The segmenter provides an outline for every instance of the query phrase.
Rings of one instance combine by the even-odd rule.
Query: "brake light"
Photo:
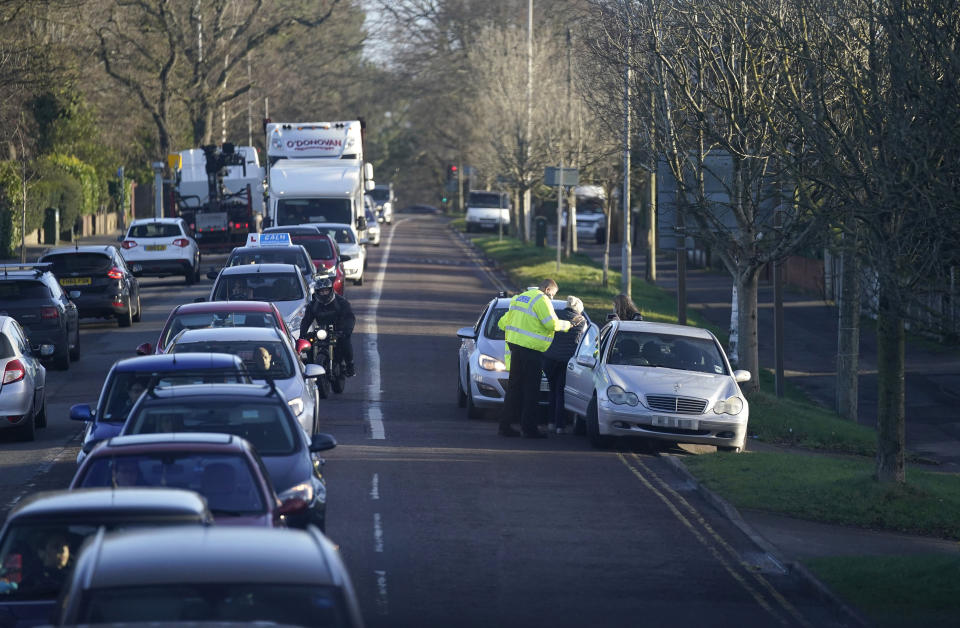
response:
[[[108,271],[107,276],[112,279],[122,279],[123,275],[122,271],[118,267],[113,267]]]
[[[125,249],[130,249],[136,247],[137,245],[136,241],[130,240],[124,240],[121,244],[122,248]]]
[[[13,383],[23,379],[25,375],[25,370],[24,366],[19,359],[11,359],[6,365],[3,375],[2,383],[5,384]]]
[[[191,230],[195,230],[195,223],[190,223],[190,225],[189,225]]]
[[[59,310],[55,307],[42,307],[40,314],[42,319],[59,319]]]
[[[183,238],[178,238],[174,240],[172,244],[181,248],[186,247],[189,245],[189,241],[187,239]]]

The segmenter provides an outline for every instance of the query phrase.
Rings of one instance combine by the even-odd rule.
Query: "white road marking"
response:
[[[382,522],[380,513],[374,513],[374,531],[375,551],[379,553],[383,553],[384,549],[383,533]]]
[[[375,500],[379,500],[379,478],[377,473],[374,473],[372,478],[370,495],[371,499]]]
[[[374,570],[378,590],[376,600],[379,615],[388,615],[387,590],[387,582],[386,571],[380,570]]]

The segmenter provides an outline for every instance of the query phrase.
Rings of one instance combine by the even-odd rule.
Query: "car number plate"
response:
[[[60,278],[59,281],[60,285],[65,286],[70,286],[91,285],[93,280],[89,277],[79,277],[77,278]]]
[[[147,245],[143,248],[148,251],[162,251],[166,249],[166,245]]]
[[[549,387],[549,383],[546,379],[542,379],[540,385],[540,391],[543,392],[549,392],[550,388]]]
[[[695,419],[687,419],[670,416],[654,415],[651,421],[652,425],[662,427],[685,429],[694,430],[698,429],[698,421]]]

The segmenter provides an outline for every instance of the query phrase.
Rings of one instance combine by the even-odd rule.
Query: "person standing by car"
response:
[[[568,331],[574,321],[563,321],[558,318],[551,301],[558,291],[558,284],[552,279],[546,279],[536,288],[532,288],[512,298],[507,312],[498,323],[499,328],[505,332],[506,349],[504,362],[509,372],[509,377],[505,400],[500,419],[498,433],[503,436],[519,436],[521,432],[514,429],[511,424],[519,422],[523,436],[530,438],[545,438],[546,434],[540,431],[537,425],[536,413],[542,367],[542,355],[549,347],[556,331]]]
[[[580,299],[572,295],[567,297],[567,308],[557,311],[557,317],[562,320],[571,321],[575,318],[579,319],[579,324],[573,325],[568,331],[556,333],[548,349],[542,355],[542,368],[547,378],[550,388],[550,403],[548,413],[548,421],[555,424],[557,434],[562,434],[566,426],[566,414],[563,389],[565,382],[565,374],[568,361],[573,356],[580,341],[587,328],[587,321],[582,315],[584,307]]]
[[[348,378],[356,375],[351,338],[355,325],[356,319],[348,300],[334,292],[332,281],[327,277],[323,277],[315,281],[313,297],[304,314],[300,329],[300,338],[305,338],[314,323],[318,329],[324,329],[329,325],[333,325],[335,330],[342,332],[343,336],[336,344],[336,358],[345,361],[345,374]]]
[[[625,321],[630,321],[634,320],[639,321],[643,320],[642,314],[639,309],[626,294],[622,293],[613,298],[613,306],[614,312],[619,319]]]

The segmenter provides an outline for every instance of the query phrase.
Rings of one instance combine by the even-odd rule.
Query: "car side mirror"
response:
[[[212,280],[216,279],[217,275],[219,274],[217,270],[213,268],[211,268],[206,274],[207,278]]]
[[[317,433],[312,436],[309,450],[313,453],[324,451],[335,448],[338,445],[335,439],[331,434],[325,433]]]
[[[312,363],[305,366],[304,376],[306,379],[323,377],[326,373],[324,367]]]
[[[138,345],[136,349],[136,353],[138,356],[151,355],[154,353],[154,349],[151,343],[148,342]]]
[[[91,421],[93,418],[93,414],[89,404],[73,404],[70,409],[70,420],[87,421]]]
[[[735,370],[733,374],[735,381],[739,383],[751,381],[751,372],[744,370]]]
[[[350,261],[351,257],[352,256],[346,255],[341,255],[340,258],[341,262],[343,262]]]
[[[206,298],[204,297],[196,297],[193,302],[197,303],[201,303],[206,301]]]
[[[576,364],[587,367],[591,369],[595,368],[597,361],[596,357],[590,356],[576,356]]]
[[[475,340],[476,336],[474,332],[474,328],[472,326],[469,326],[458,329],[457,334],[458,338],[465,339],[470,339]]]

